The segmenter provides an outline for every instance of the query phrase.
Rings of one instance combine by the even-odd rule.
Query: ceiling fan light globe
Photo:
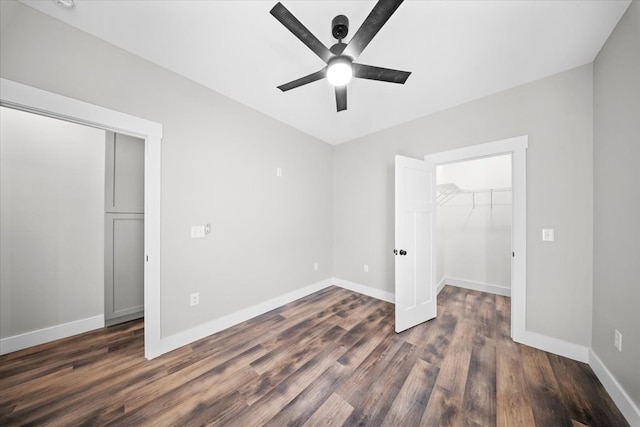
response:
[[[348,61],[335,61],[331,64],[330,64],[327,70],[327,79],[329,83],[335,86],[343,86],[349,83],[349,82],[353,76],[353,71],[351,65]]]

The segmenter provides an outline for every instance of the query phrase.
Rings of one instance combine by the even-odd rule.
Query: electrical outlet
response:
[[[314,265],[314,270],[318,270],[319,264],[318,266],[318,262],[315,262]]]
[[[622,350],[622,334],[616,329],[614,333],[614,345],[620,353]]]
[[[366,263],[363,268],[363,271],[366,273],[370,272],[369,271],[369,267]]]
[[[190,304],[191,306],[195,306],[199,304],[199,293],[192,293],[190,296]]]

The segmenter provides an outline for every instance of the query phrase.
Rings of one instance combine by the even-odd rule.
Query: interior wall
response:
[[[527,330],[589,347],[591,341],[592,279],[593,185],[592,160],[592,64],[570,70],[337,146],[334,159],[334,271],[336,277],[389,292],[394,291],[394,156],[398,154],[421,159],[429,154],[528,134],[527,166]],[[556,228],[556,242],[541,242],[541,228]],[[363,272],[363,264],[369,264],[369,273]]]
[[[640,312],[637,305],[640,300],[640,176],[640,47],[640,3],[632,2],[594,62],[594,213],[593,350],[634,401],[640,408]],[[622,353],[613,347],[615,328],[622,333]]]
[[[441,197],[437,210],[437,230],[438,264],[437,277],[441,280],[445,277],[466,280],[474,283],[492,285],[507,288],[511,287],[511,220],[512,212],[511,191],[496,191],[493,195],[488,192],[458,194],[450,198]],[[511,155],[506,155],[437,166],[437,181],[439,185],[454,184],[463,190],[478,190],[511,188]]]
[[[1,1],[0,6],[0,75],[4,78],[154,121],[163,125],[162,155],[161,296],[161,325],[164,338],[332,276],[332,147],[206,88],[14,1]],[[204,238],[190,238],[191,226],[212,223],[212,232]],[[200,304],[194,307],[189,305],[189,294],[200,292]],[[283,177],[276,177],[276,168],[283,168]],[[317,271],[312,268],[315,261],[320,265]]]
[[[40,329],[102,315],[104,311],[104,223],[105,131],[10,109],[0,106],[0,339]]]

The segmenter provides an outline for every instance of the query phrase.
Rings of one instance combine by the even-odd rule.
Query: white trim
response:
[[[446,284],[447,278],[445,277],[443,277],[438,284],[437,287],[436,293],[439,294],[442,290]]]
[[[153,358],[162,354],[173,350],[243,322],[299,299],[330,286],[334,283],[331,278],[290,292],[244,309],[235,312],[214,320],[179,333],[163,338],[158,348],[154,348],[154,352],[149,355],[149,358]]]
[[[104,315],[100,315],[49,327],[5,338],[0,339],[0,355],[5,354],[68,337],[104,327]]]
[[[457,162],[464,160],[469,160],[488,157],[493,157],[502,154],[509,154],[516,150],[525,150],[528,146],[528,135],[523,135],[502,140],[474,145],[423,156],[426,160],[439,165]]]
[[[161,149],[162,125],[154,122],[25,85],[0,78],[0,105],[111,131],[139,137],[145,139],[145,253],[148,257],[144,271],[145,325],[145,357],[151,358],[151,354],[158,355],[162,345],[161,328],[160,297],[161,275],[160,255],[161,209]]]
[[[510,297],[511,295],[511,289],[508,287],[500,285],[489,284],[478,282],[455,278],[445,277],[443,280],[446,284],[462,288],[484,292],[499,295]]]
[[[395,297],[394,293],[377,289],[372,287],[349,281],[337,278],[333,278],[333,284],[348,290],[362,294],[381,300],[395,304]]]
[[[517,339],[513,338],[513,341],[538,349],[575,360],[580,362],[587,363],[589,348],[584,346],[534,332],[530,331],[526,331]]]
[[[594,372],[621,412],[631,426],[640,426],[640,408],[635,404],[631,398],[592,349],[589,349],[589,364]]]
[[[512,154],[512,187],[513,191],[512,216],[512,246],[515,256],[512,260],[511,287],[511,335],[514,341],[524,342],[526,332],[526,149],[528,145],[528,136],[524,135],[503,140],[476,145],[425,156],[425,160],[438,164],[443,164],[486,157],[490,157],[502,154]]]

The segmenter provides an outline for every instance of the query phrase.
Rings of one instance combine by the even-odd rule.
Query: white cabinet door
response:
[[[435,165],[424,161],[396,155],[395,162],[395,322],[396,332],[400,332],[435,317],[437,313],[435,269],[435,232],[436,228],[435,215],[436,206],[435,199],[435,190],[436,182]]]

